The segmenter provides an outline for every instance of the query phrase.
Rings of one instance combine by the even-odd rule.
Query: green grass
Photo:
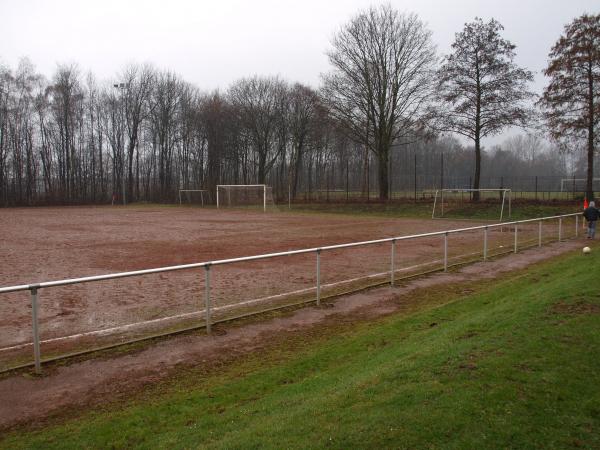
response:
[[[397,314],[372,322],[361,322],[334,334],[310,332],[296,349],[294,340],[225,366],[205,377],[192,371],[128,402],[66,419],[59,419],[40,429],[24,428],[11,431],[0,443],[1,448],[471,448],[600,448],[600,390],[597,385],[600,371],[600,294],[596,287],[600,252],[595,251],[589,256],[573,254],[510,276],[494,284],[462,285],[461,290],[474,289],[474,294],[458,296],[439,288],[427,292],[451,303],[409,314]]]
[[[292,204],[291,212],[321,213],[342,214],[365,216],[420,218],[431,218],[432,208],[432,202],[406,202],[378,203],[373,202],[369,203],[325,203],[303,204]],[[518,220],[577,212],[581,210],[579,202],[542,203],[530,202],[519,203],[514,202],[511,220]],[[466,219],[499,221],[500,213],[500,205],[496,203],[489,203],[483,202],[479,204],[466,203],[461,207],[455,207],[443,217],[447,219]],[[284,204],[277,207],[283,212],[287,211]],[[506,215],[504,221],[509,220]]]
[[[345,202],[343,198],[338,203],[334,198],[329,202],[324,201],[309,203],[293,203],[289,209],[286,201],[281,201],[273,207],[269,207],[269,211],[315,214],[314,213],[339,214],[359,216],[422,218],[431,218],[433,200],[421,200],[414,202],[409,199],[397,200],[387,203],[382,203],[374,199],[370,202],[360,201]],[[581,200],[541,201],[514,199],[511,220],[518,220],[578,212],[582,211],[582,204]],[[451,211],[445,213],[444,219],[462,219],[498,221],[500,216],[500,203],[482,201],[478,203],[465,202],[462,206],[454,205]],[[178,204],[132,203],[128,207],[139,208],[167,208],[182,207]],[[254,211],[262,211],[260,205],[250,207],[237,207],[238,210],[243,209]],[[215,205],[205,205],[203,209],[215,209]],[[183,205],[183,207],[200,208],[200,205]],[[509,220],[506,214],[504,220]]]

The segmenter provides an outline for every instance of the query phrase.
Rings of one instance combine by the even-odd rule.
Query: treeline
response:
[[[439,68],[429,29],[414,15],[399,14],[388,4],[361,12],[336,35],[328,55],[332,68],[319,90],[275,77],[255,76],[238,80],[223,91],[203,92],[174,73],[145,65],[129,65],[110,82],[99,82],[92,73],[84,75],[76,65],[60,65],[50,80],[37,73],[32,63],[24,58],[15,69],[0,65],[0,205],[68,204],[147,201],[174,202],[180,189],[205,189],[214,195],[216,184],[270,184],[277,199],[297,199],[325,189],[343,189],[368,193],[378,190],[380,199],[386,201],[395,190],[412,188],[459,187],[500,187],[494,177],[538,175],[561,177],[566,171],[566,159],[533,134],[515,138],[485,153],[481,141],[512,126],[534,126],[538,115],[530,103],[535,96],[526,90],[533,74],[513,64],[515,46],[500,36],[503,27],[493,19],[485,24],[479,19],[466,25]],[[596,66],[564,86],[548,86],[539,107],[557,143],[578,145],[585,140],[587,159],[580,167],[586,169],[588,197],[591,191],[600,102],[596,100]],[[592,30],[600,43],[600,16],[583,16],[566,27],[566,42],[580,49],[570,31]],[[551,63],[545,74],[565,79],[574,65],[567,59]],[[586,47],[590,64],[599,56],[594,42]],[[557,110],[582,103],[567,120]],[[473,145],[463,146],[452,135],[461,135]],[[573,87],[590,87],[587,98]],[[549,56],[560,55],[562,39]]]
[[[118,78],[117,86],[98,82],[91,73],[85,76],[74,66],[59,66],[51,80],[44,79],[25,58],[14,71],[4,67],[0,73],[0,201],[3,206],[16,205],[102,203],[122,201],[123,189],[127,201],[173,202],[180,189],[207,189],[214,192],[216,184],[246,184],[265,183],[273,186],[277,198],[303,198],[300,194],[321,190],[349,188],[361,192],[377,189],[376,162],[360,143],[351,141],[329,116],[317,92],[299,83],[292,84],[275,77],[256,77],[239,80],[225,92],[203,93],[173,73],[156,70],[149,65],[127,67]],[[455,139],[444,137],[438,139],[418,140],[392,149],[391,164],[392,185],[398,188],[409,185],[413,175],[414,153],[418,155],[419,184],[424,188],[435,188],[440,168],[441,154],[445,152],[447,180],[468,177],[473,172],[472,149],[463,146]],[[538,138],[533,146],[514,145],[510,151],[496,149],[483,177],[514,173],[515,167],[531,173],[560,174],[564,169]],[[524,146],[542,158],[533,164],[521,164],[527,156]]]
[[[203,93],[171,72],[157,70],[148,65],[127,67],[118,78],[116,85],[99,83],[91,74],[84,77],[76,66],[60,66],[50,81],[36,72],[32,64],[25,58],[14,71],[2,67],[0,74],[0,200],[3,205],[28,205],[46,203],[107,203],[116,196],[119,202],[124,190],[127,201],[168,202],[176,200],[179,188],[213,190],[217,184],[245,184],[266,183],[274,186],[279,193],[291,189],[294,196],[301,189],[317,186],[323,170],[332,159],[352,160],[357,150],[328,118],[316,92],[307,86],[288,83],[276,77],[256,77],[239,80],[225,92]]]

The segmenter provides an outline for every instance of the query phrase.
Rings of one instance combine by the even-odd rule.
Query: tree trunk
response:
[[[594,172],[593,168],[594,162],[594,103],[593,74],[590,66],[588,74],[588,87],[589,109],[588,135],[587,170],[587,177],[586,196],[589,201],[594,200],[593,180],[594,176]]]
[[[363,162],[362,191],[362,197],[367,199],[368,201],[368,169],[369,171],[368,159],[369,155],[368,154],[368,148],[365,144],[365,149]]]
[[[385,148],[381,145],[378,153],[379,159],[378,175],[379,181],[379,197],[380,201],[387,201],[389,196],[388,168],[389,156],[389,147]]]
[[[480,145],[481,133],[481,99],[482,93],[481,82],[481,78],[479,66],[479,60],[476,61],[476,95],[475,128],[475,154],[476,158],[475,165],[475,172],[472,189],[480,189],[481,156],[481,149]],[[480,201],[480,193],[478,190],[473,192],[472,200],[476,202]]]
[[[259,155],[258,172],[258,183],[256,184],[265,184],[266,176],[266,165],[267,149],[264,149],[264,151],[260,151],[258,157]]]
[[[475,140],[475,171],[472,189],[480,189],[480,177],[481,159],[481,155],[480,140],[478,135]],[[474,191],[472,197],[473,201],[480,201],[480,191]]]

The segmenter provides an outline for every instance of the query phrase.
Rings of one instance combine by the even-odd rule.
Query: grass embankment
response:
[[[304,204],[292,204],[290,212],[325,213],[344,214],[388,217],[431,218],[432,208],[432,202],[405,202],[373,203],[326,203]],[[578,212],[582,212],[580,202],[543,203],[529,202],[514,203],[511,218],[509,219],[506,210],[503,221],[518,220]],[[496,203],[480,202],[482,203],[466,203],[460,207],[455,207],[444,215],[444,219],[463,219],[499,221],[500,213],[500,205]],[[278,206],[281,211],[288,211],[284,206]]]
[[[492,286],[473,285],[475,292],[443,306],[403,316],[398,314],[370,323],[361,324],[340,334],[310,338],[299,348],[273,349],[222,369],[221,374],[173,381],[131,404],[85,414],[38,430],[13,430],[0,444],[4,448],[199,448],[515,448],[600,447],[600,293],[596,287],[600,250],[586,257],[576,253],[507,278]]]

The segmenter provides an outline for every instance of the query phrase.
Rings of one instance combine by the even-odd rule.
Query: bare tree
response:
[[[540,103],[553,139],[564,144],[571,142],[579,143],[586,142],[587,152],[587,175],[586,194],[588,199],[593,199],[594,153],[599,140],[598,127],[600,123],[600,14],[594,15],[584,14],[565,26],[564,32],[552,49],[549,55],[550,60],[544,74],[551,80],[545,89]]]
[[[164,201],[174,198],[178,186],[174,184],[177,180],[175,170],[177,164],[175,150],[181,138],[178,128],[180,124],[178,114],[181,107],[183,83],[176,75],[170,72],[165,72],[158,76],[151,100],[153,136],[154,147],[158,152],[158,180],[159,200]]]
[[[333,117],[340,121],[356,141],[362,142],[378,157],[379,193],[381,200],[388,200],[388,165],[391,144],[397,139],[405,138],[419,124],[424,104],[430,95],[431,75],[436,61],[435,50],[431,40],[431,33],[415,14],[400,14],[388,4],[359,13],[332,40],[333,49],[327,53],[334,70],[323,77],[323,93]]]
[[[9,128],[9,121],[12,114],[10,106],[10,99],[13,83],[13,77],[9,68],[0,65],[0,202],[5,205],[9,203],[7,184],[8,175],[7,170],[7,164],[10,151],[8,138]]]
[[[286,90],[285,82],[276,77],[256,77],[246,78],[235,83],[229,90],[229,98],[235,108],[241,123],[250,137],[257,159],[257,182],[263,184],[267,175],[274,165],[280,155],[281,148],[277,148],[275,142],[278,122],[281,112],[281,102]]]
[[[291,89],[289,93],[290,107],[289,115],[291,142],[291,148],[289,172],[289,186],[291,198],[295,198],[297,194],[298,178],[302,167],[304,155],[309,144],[310,134],[311,130],[315,128],[315,121],[321,108],[319,99],[317,93],[308,87],[297,83]]]
[[[83,97],[80,81],[80,71],[76,65],[59,65],[51,87],[52,109],[57,129],[56,135],[58,150],[59,177],[61,189],[64,198],[70,201],[76,200],[79,193],[77,187],[77,173],[79,165],[79,155],[76,148],[76,124],[79,107]]]
[[[544,152],[544,142],[541,136],[534,133],[527,133],[525,134],[519,134],[506,139],[503,146],[512,153],[522,155],[524,161],[526,161],[531,167],[535,167],[537,156]]]
[[[134,155],[135,151],[138,147],[140,128],[142,123],[150,114],[150,108],[149,101],[153,86],[155,77],[155,71],[151,66],[147,65],[141,66],[131,65],[125,69],[121,78],[125,85],[125,114],[128,142],[126,151],[127,163],[127,198],[134,199],[133,192],[134,183],[133,170]]]
[[[515,45],[500,36],[503,26],[492,18],[487,24],[477,17],[473,22],[467,23],[462,31],[456,34],[455,41],[452,45],[453,52],[445,57],[443,65],[439,71],[439,81],[437,91],[440,103],[436,112],[438,130],[457,133],[474,141],[475,149],[475,172],[473,182],[473,189],[479,189],[481,170],[481,139],[495,134],[510,126],[526,126],[531,115],[531,111],[524,103],[534,95],[528,90],[528,83],[534,79],[532,73],[519,67],[513,62]],[[473,200],[479,200],[479,193],[475,191]]]

